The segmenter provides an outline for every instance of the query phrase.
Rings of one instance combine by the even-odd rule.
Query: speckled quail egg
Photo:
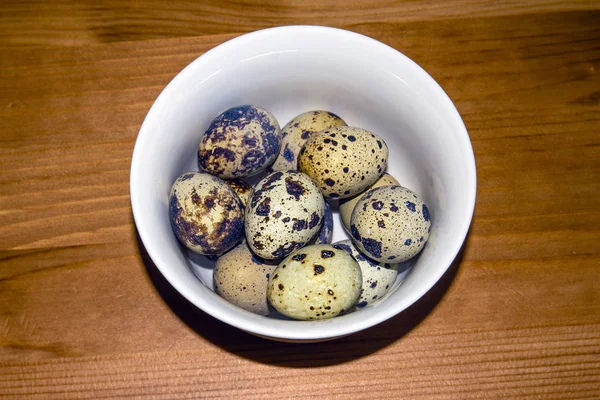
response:
[[[252,190],[252,188],[249,184],[244,181],[240,179],[227,179],[229,180],[224,180],[226,184],[234,190],[234,191],[240,198],[244,207],[245,207],[249,196]]]
[[[206,173],[188,172],[178,177],[172,186],[169,198],[169,216],[172,228],[178,239],[189,249],[200,254],[211,255],[220,254],[228,250],[237,244],[243,236],[244,230],[244,209],[241,201],[237,195],[223,180]]]
[[[198,158],[200,169],[222,178],[238,178],[256,175],[268,167],[276,158],[279,153],[281,138],[281,132],[278,122],[272,114],[264,109],[250,105],[244,105],[229,109],[218,116],[214,119],[204,134],[199,145]]]
[[[302,320],[325,319],[334,317],[354,307],[360,295],[362,283],[362,277],[360,267],[352,257],[343,250],[337,249],[329,245],[312,245],[295,251],[282,261],[272,274],[269,280],[267,293],[270,304],[280,313],[292,318]]]
[[[416,193],[402,186],[385,186],[370,190],[361,198],[354,208],[351,218],[351,225],[350,229],[353,241],[358,249],[366,255],[379,262],[402,262],[414,256],[421,251],[429,237],[431,225],[430,214],[427,207]]]
[[[339,211],[342,222],[345,228],[349,232],[350,230],[350,221],[352,212],[356,204],[364,194],[364,191],[356,196],[340,201]],[[385,173],[372,185],[365,191],[379,187],[390,185],[399,185],[399,183],[394,177],[387,173]]]
[[[277,171],[268,175],[256,184],[247,204],[245,214],[246,218],[245,231],[248,244],[252,251],[259,256],[267,260],[281,259],[289,254],[294,250],[302,247],[312,240],[320,229],[323,222],[325,201],[316,183],[307,176],[297,171]]]
[[[351,197],[362,192],[377,181],[384,171],[387,165],[388,155],[388,148],[383,139],[371,132],[360,128],[343,126],[325,130],[313,135],[306,143],[300,152],[299,159],[299,170],[305,173],[316,181],[326,197],[333,199],[339,199]]]
[[[331,243],[333,232],[334,227],[333,226],[333,215],[331,207],[327,201],[325,201],[325,208],[322,226],[314,239],[312,244],[327,244]]]
[[[380,263],[365,256],[355,247],[351,239],[333,243],[333,248],[344,250],[354,258],[360,266],[362,274],[362,288],[360,297],[357,304],[357,308],[363,308],[379,301],[388,291],[392,286],[398,274],[398,264]]]
[[[279,154],[271,168],[276,171],[280,171],[293,170],[297,169],[297,161],[298,155],[302,147],[309,137],[315,133],[325,129],[340,126],[346,126],[346,124],[339,116],[327,111],[318,110],[306,112],[295,117],[282,128],[282,140]]]
[[[269,312],[267,301],[267,285],[271,274],[277,265],[270,265],[264,263],[253,255],[245,242],[243,242],[236,247],[223,255],[217,260],[214,272],[214,277],[215,291],[222,297],[237,306],[254,313],[261,315],[267,315]]]

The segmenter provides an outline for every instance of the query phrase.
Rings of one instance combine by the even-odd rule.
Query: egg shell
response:
[[[399,183],[394,177],[387,173],[384,173],[377,181],[363,192],[353,197],[340,201],[339,211],[341,219],[345,229],[350,233],[350,221],[353,210],[356,204],[365,193],[367,191],[379,187],[391,185],[399,185]]]
[[[206,173],[188,172],[178,177],[172,186],[169,197],[169,217],[172,228],[177,238],[189,249],[200,254],[210,255],[221,254],[235,246],[243,236],[244,230],[244,210],[241,200],[233,190],[221,179]]]
[[[214,278],[215,290],[219,295],[233,304],[248,311],[261,315],[267,315],[269,311],[267,300],[267,289],[268,281],[272,272],[278,266],[264,263],[253,255],[245,242],[243,242],[236,247],[223,255],[217,260],[214,272]]]
[[[244,105],[229,109],[218,116],[214,119],[200,141],[198,153],[198,161],[200,169],[222,178],[238,178],[256,175],[267,168],[276,158],[279,153],[281,134],[279,124],[273,115],[265,109],[249,105]]]
[[[327,244],[331,243],[334,228],[333,215],[331,207],[327,201],[325,201],[325,208],[322,226],[319,231],[314,240],[314,244]]]
[[[332,318],[354,307],[360,295],[362,283],[362,277],[360,268],[357,262],[348,254],[344,250],[336,249],[330,245],[312,245],[295,251],[279,264],[270,277],[267,291],[270,304],[280,313],[292,318],[302,320],[312,320]]]
[[[268,175],[256,184],[247,204],[245,214],[246,218],[245,231],[248,244],[254,253],[267,260],[283,259],[294,250],[302,247],[312,240],[319,231],[323,222],[325,207],[325,201],[316,183],[307,176],[297,171],[277,171]]]
[[[244,181],[240,179],[227,179],[229,180],[224,180],[226,184],[234,190],[234,191],[240,198],[244,207],[246,206],[248,198],[252,190],[252,188],[249,184]]]
[[[383,139],[371,132],[361,128],[343,126],[324,130],[312,136],[305,144],[300,152],[298,165],[300,170],[315,180],[326,197],[333,199],[341,199],[351,197],[362,192],[377,181],[387,167],[388,153],[388,148]]]
[[[411,258],[420,252],[429,238],[431,223],[429,210],[416,193],[402,186],[385,186],[370,190],[361,198],[354,208],[351,218],[351,224],[350,231],[355,245],[362,253],[379,262],[401,262]]]
[[[282,140],[279,154],[271,168],[276,171],[297,170],[298,155],[302,147],[309,138],[314,134],[325,129],[340,126],[346,126],[346,122],[338,116],[330,112],[321,110],[316,110],[303,113],[297,116],[287,123],[282,129]]]
[[[360,266],[362,274],[362,285],[361,294],[357,304],[357,308],[363,308],[376,303],[387,293],[394,283],[398,275],[398,264],[382,263],[372,260],[360,252],[354,245],[351,239],[334,243],[333,248],[344,250],[354,258]]]

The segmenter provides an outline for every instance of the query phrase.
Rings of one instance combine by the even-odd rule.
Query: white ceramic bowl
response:
[[[289,26],[263,30],[244,35],[220,45],[195,60],[174,78],[155,101],[140,130],[133,155],[130,182],[132,209],[139,234],[152,260],[171,285],[192,303],[214,317],[253,334],[283,341],[319,341],[347,335],[371,327],[403,311],[427,292],[446,271],[457,254],[467,234],[474,208],[476,189],[476,175],[474,157],[467,131],[454,105],[437,83],[419,66],[401,53],[377,41],[349,31],[317,26]],[[283,125],[296,115],[309,110],[324,109],[339,114],[348,124],[371,130],[383,137],[390,149],[388,171],[404,185],[420,194],[428,205],[432,218],[431,238],[402,285],[399,278],[385,301],[350,314],[323,321],[291,321],[259,316],[245,311],[227,302],[213,292],[212,264],[203,257],[195,257],[182,249],[171,230],[168,216],[167,201],[171,183],[183,172],[197,170],[197,147],[203,133],[213,118],[228,108],[243,104],[253,104],[270,110]],[[335,221],[334,241],[348,238],[337,217]]]

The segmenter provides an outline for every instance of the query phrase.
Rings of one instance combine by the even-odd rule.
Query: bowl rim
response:
[[[377,40],[355,32],[332,27],[313,25],[288,25],[254,31],[226,41],[200,55],[185,67],[170,81],[156,98],[145,117],[137,136],[132,156],[130,172],[130,198],[134,220],[139,237],[146,251],[159,271],[174,289],[195,306],[217,319],[246,332],[274,340],[308,342],[333,339],[352,334],[376,325],[400,313],[412,305],[432,288],[446,272],[457,256],[466,238],[474,213],[477,186],[475,158],[469,135],[462,119],[454,104],[440,85],[421,66],[399,51]],[[425,285],[404,301],[402,307],[385,307],[379,312],[354,324],[341,325],[328,333],[316,333],[311,329],[290,329],[270,326],[257,319],[248,324],[240,323],[233,313],[224,312],[217,307],[203,303],[201,299],[181,283],[169,266],[162,264],[156,250],[146,245],[149,233],[138,209],[141,207],[137,176],[147,135],[146,131],[150,130],[150,116],[155,113],[175,90],[178,83],[209,57],[228,50],[231,46],[239,46],[263,36],[287,34],[294,34],[296,40],[303,34],[308,32],[340,37],[338,39],[360,41],[378,51],[385,52],[387,57],[395,57],[413,68],[445,105],[447,116],[453,119],[453,133],[461,142],[461,146],[469,157],[465,162],[467,166],[466,175],[467,188],[463,202],[469,216],[461,221],[451,248],[445,253],[450,255],[443,266]],[[305,321],[277,321],[301,324]],[[238,312],[250,313],[244,310],[236,308]]]

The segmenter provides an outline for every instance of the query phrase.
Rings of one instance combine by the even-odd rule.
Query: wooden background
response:
[[[600,399],[600,3],[596,1],[349,1],[295,0],[231,1],[1,1],[0,10],[0,398],[71,399],[157,398],[266,399],[272,398],[569,399]],[[155,97],[177,72],[205,51],[240,34],[265,27],[306,23],[341,27],[369,35],[400,50],[428,70],[455,102],[471,135],[478,168],[478,196],[474,220],[462,254],[442,280],[425,298],[392,320],[350,337],[314,345],[281,344],[253,337],[217,321],[189,305],[164,280],[138,243],[130,209],[128,180],[131,155],[138,130]]]

